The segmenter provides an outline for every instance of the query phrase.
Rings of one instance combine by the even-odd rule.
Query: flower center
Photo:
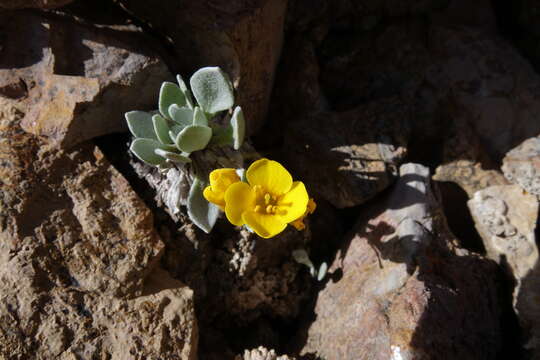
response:
[[[254,188],[256,196],[254,211],[258,213],[265,214],[279,214],[279,209],[277,205],[277,197],[268,192],[259,185],[255,185]]]

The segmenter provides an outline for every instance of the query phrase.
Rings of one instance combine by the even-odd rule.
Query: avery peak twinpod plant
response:
[[[194,176],[187,202],[188,214],[193,222],[206,232],[210,231],[218,216],[217,208],[204,200],[202,192],[206,183],[206,174],[197,174],[197,169],[205,167],[190,163],[195,160],[189,155],[212,146],[231,146],[237,151],[244,141],[245,131],[245,119],[241,108],[235,105],[233,86],[227,75],[218,67],[204,67],[195,72],[190,79],[188,87],[179,74],[176,83],[165,81],[159,91],[158,109],[154,111],[131,111],[125,114],[128,127],[134,137],[129,150],[138,158],[148,164],[164,170],[173,167],[191,166]],[[225,126],[219,125],[217,120],[228,120]]]

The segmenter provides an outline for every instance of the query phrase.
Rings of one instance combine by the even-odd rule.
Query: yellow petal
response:
[[[278,209],[278,213],[281,218],[285,223],[289,223],[303,216],[306,212],[309,199],[305,186],[302,182],[298,181],[293,183],[291,190],[284,195],[280,198],[279,198],[277,203]]]
[[[253,190],[246,182],[237,182],[229,186],[229,187],[225,193],[225,211],[227,219],[233,224],[237,226],[240,226],[244,224],[241,214],[248,210],[252,210],[255,205],[255,195]]]
[[[286,228],[287,224],[282,221],[280,217],[275,215],[258,213],[253,211],[248,211],[243,213],[242,217],[244,222],[260,236],[264,238],[270,238],[275,236],[281,232]]]
[[[296,228],[299,231],[301,231],[305,229],[305,224],[303,222],[304,217],[302,217],[290,223],[289,224]]]
[[[240,179],[236,172],[236,170],[232,168],[223,168],[217,169],[212,171],[209,176],[210,180],[210,185],[214,192],[220,192],[224,193],[230,185],[236,182],[240,181]]]
[[[224,197],[224,193],[218,193],[213,191],[210,185],[203,190],[203,195],[206,200],[223,208],[225,205]]]
[[[307,211],[310,215],[311,214],[315,211],[317,206],[313,198],[310,198],[307,205]]]
[[[290,189],[292,185],[292,177],[288,171],[278,162],[266,159],[260,159],[251,164],[246,173],[246,178],[251,186],[259,185],[272,194],[278,196],[287,193]]]

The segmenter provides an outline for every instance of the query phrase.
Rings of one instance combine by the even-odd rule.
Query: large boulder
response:
[[[333,359],[445,359],[472,358],[495,359],[499,350],[501,341],[500,314],[501,310],[497,292],[497,272],[495,263],[456,247],[454,238],[447,228],[429,178],[429,170],[423,166],[409,163],[401,166],[398,182],[387,196],[365,211],[337,254],[329,269],[329,279],[319,293],[314,309],[314,321],[306,325],[306,342],[302,354],[313,353],[322,358]]]

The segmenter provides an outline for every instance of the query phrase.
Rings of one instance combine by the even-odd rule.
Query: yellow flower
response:
[[[302,217],[306,212],[309,198],[304,184],[299,181],[293,182],[292,177],[288,171],[278,162],[266,159],[260,159],[253,163],[246,172],[247,183],[243,182],[237,182],[229,186],[225,194],[225,211],[227,219],[233,224],[238,226],[247,225],[260,236],[264,238],[270,238],[282,232],[288,224]]]
[[[210,173],[210,185],[204,189],[203,194],[206,200],[219,206],[223,211],[225,207],[225,202],[224,197],[227,190],[232,184],[240,181],[240,179],[236,172],[236,170],[231,168],[224,168],[220,169],[214,170]]]
[[[315,210],[317,205],[316,204],[313,198],[310,198],[308,202],[307,207],[305,212],[301,217],[290,223],[293,226],[298,230],[300,231],[305,229],[305,225],[303,221],[305,217],[309,214],[312,214]]]

